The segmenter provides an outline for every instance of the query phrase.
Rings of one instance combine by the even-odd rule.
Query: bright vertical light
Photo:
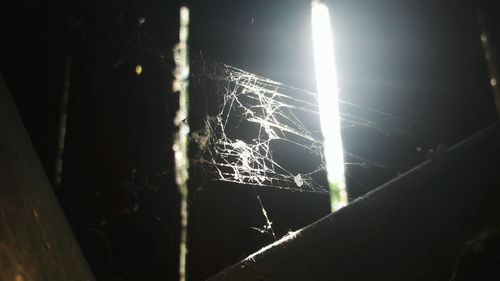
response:
[[[326,5],[318,1],[312,0],[312,28],[316,79],[320,117],[321,126],[324,143],[324,151],[327,175],[330,189],[332,211],[339,209],[347,204],[347,197],[345,179],[343,148],[341,137],[338,91],[332,34],[328,9]]]

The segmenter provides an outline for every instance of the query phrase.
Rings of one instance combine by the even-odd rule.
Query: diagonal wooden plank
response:
[[[246,259],[224,270],[208,280],[213,281],[236,280],[240,281],[255,280],[265,281],[316,280],[434,280],[447,275],[451,270],[461,247],[473,234],[496,222],[493,217],[499,217],[500,179],[500,124],[493,124],[451,148],[441,152],[433,153],[429,160],[371,192],[342,209],[308,226],[285,239],[267,247]]]
[[[87,281],[94,280],[86,262],[83,257],[79,247],[43,169],[10,96],[4,81],[0,73],[0,280],[11,281],[25,281],[32,280],[49,281],[78,280]]]

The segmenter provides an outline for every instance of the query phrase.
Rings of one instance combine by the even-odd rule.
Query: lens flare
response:
[[[135,70],[135,71],[137,75],[141,75],[143,70],[142,66],[140,65],[136,65]]]

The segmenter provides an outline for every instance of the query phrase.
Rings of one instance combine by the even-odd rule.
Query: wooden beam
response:
[[[431,159],[371,192],[342,209],[310,225],[283,240],[271,245],[209,279],[210,281],[249,280],[270,281],[317,280],[333,280],[337,281],[358,280],[447,280],[463,244],[476,233],[491,224],[498,223],[500,204],[500,127],[495,123],[450,149],[429,154]]]
[[[53,192],[52,188],[20,119],[1,74],[0,75],[0,281],[26,281],[30,280],[51,281],[79,280],[86,281],[94,280],[87,264],[82,255],[76,240]]]

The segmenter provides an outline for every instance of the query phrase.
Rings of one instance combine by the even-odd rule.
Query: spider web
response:
[[[190,135],[197,148],[197,152],[193,159],[194,164],[206,166],[216,180],[256,186],[263,186],[289,190],[328,193],[328,186],[325,180],[325,167],[322,154],[322,141],[319,124],[319,116],[316,94],[311,92],[274,81],[225,64],[209,62],[205,60],[192,61],[193,74],[192,83],[194,99],[200,99],[200,92],[204,98],[204,106],[195,106],[191,114],[196,111],[201,125]],[[357,127],[362,127],[405,139],[417,139],[405,123],[405,129],[382,127],[382,122],[400,121],[398,117],[378,111],[361,107],[346,101],[341,101],[341,114],[342,130]],[[411,167],[399,167],[378,164],[344,150],[351,161],[345,165],[399,170]],[[297,158],[291,157],[290,152],[297,154]]]
[[[195,56],[191,56],[191,87],[192,95],[190,115],[191,139],[196,145],[195,152],[190,154],[192,163],[209,171],[215,180],[261,186],[267,186],[286,190],[328,193],[328,186],[325,175],[316,93],[288,85],[218,62],[214,62]],[[404,142],[414,143],[419,151],[438,146],[438,142],[426,139],[415,133],[409,124],[400,117],[341,100],[341,115],[342,129],[363,128],[376,131]],[[152,39],[140,28],[135,28],[133,33],[114,31],[106,34],[126,45],[132,45],[135,53],[150,57],[161,64],[162,69],[172,69],[169,64],[171,51]],[[344,151],[346,166],[381,169],[395,175],[413,165],[402,166],[382,163],[368,159],[349,151]],[[300,151],[301,158],[296,160],[306,160],[303,166],[287,161],[285,154]],[[118,68],[124,62],[125,58],[119,58],[112,67]],[[350,172],[347,168],[345,176],[350,177]],[[139,27],[144,24],[139,18]],[[280,149],[281,146],[286,146],[288,150]]]

